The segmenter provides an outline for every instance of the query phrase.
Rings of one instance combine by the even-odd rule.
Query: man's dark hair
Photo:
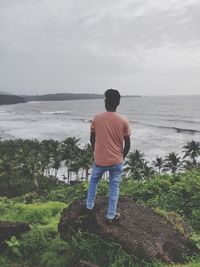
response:
[[[105,91],[105,99],[106,103],[109,107],[114,109],[117,108],[118,104],[119,106],[121,96],[120,95],[119,91],[115,89],[109,89]]]

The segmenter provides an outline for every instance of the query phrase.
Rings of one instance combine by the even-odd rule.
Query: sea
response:
[[[200,95],[198,96],[152,96],[138,97],[122,98],[117,111],[128,118],[132,132],[131,139],[131,151],[137,149],[144,153],[146,160],[151,161],[158,157],[164,157],[171,152],[173,152],[183,155],[183,147],[188,142],[193,140],[200,141]],[[69,137],[73,137],[80,138],[80,146],[83,146],[89,142],[91,120],[97,113],[105,111],[104,103],[103,99],[95,99],[90,100],[50,101],[42,101],[22,103],[13,105],[6,105],[0,106],[0,136],[2,140],[22,138],[23,139],[36,139],[40,140],[47,139],[63,140]]]

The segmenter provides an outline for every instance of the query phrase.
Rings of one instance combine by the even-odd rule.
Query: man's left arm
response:
[[[95,132],[91,131],[90,136],[90,142],[92,147],[93,153],[94,151],[95,143],[95,139],[96,135],[95,137]]]
[[[95,131],[95,117],[92,121],[90,128],[90,141],[92,148],[92,149],[94,153],[95,143],[96,136]]]
[[[130,142],[131,144],[130,140],[130,136],[128,135],[129,136],[124,136],[124,145],[123,154],[123,158],[124,160],[127,155],[130,149]]]

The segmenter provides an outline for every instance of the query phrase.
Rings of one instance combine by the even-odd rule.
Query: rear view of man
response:
[[[120,94],[118,90],[112,89],[108,89],[105,93],[105,104],[106,112],[101,113],[95,116],[92,122],[91,126],[91,130],[90,141],[93,148],[94,154],[94,163],[89,185],[86,204],[86,208],[89,212],[93,209],[96,193],[96,187],[104,172],[108,171],[109,173],[110,186],[109,187],[109,200],[107,213],[106,217],[108,223],[112,223],[118,220],[120,215],[117,212],[117,205],[119,194],[119,187],[121,179],[121,175],[123,170],[123,161],[128,153],[130,148],[130,134],[131,134],[129,126],[127,119],[116,112],[116,110],[120,102]]]

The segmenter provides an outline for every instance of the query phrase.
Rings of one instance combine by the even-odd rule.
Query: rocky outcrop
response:
[[[75,231],[81,230],[90,232],[98,235],[107,240],[113,240],[118,243],[131,255],[132,255],[139,260],[143,260],[147,261],[158,260],[169,263],[184,263],[184,255],[191,255],[198,252],[198,250],[188,238],[182,235],[169,223],[162,217],[146,206],[138,204],[132,200],[126,197],[120,197],[118,204],[118,211],[122,214],[119,222],[113,225],[107,225],[105,218],[108,200],[106,197],[101,197],[96,199],[95,206],[92,216],[86,214],[84,200],[78,200],[71,204],[68,208],[64,209],[58,226],[61,238],[65,240],[70,233],[72,228]]]
[[[93,263],[81,260],[80,260],[79,264],[75,267],[99,267],[99,266]]]
[[[4,241],[9,238],[13,235],[17,235],[30,229],[29,225],[27,223],[19,222],[14,222],[0,221],[0,249],[2,246]]]

